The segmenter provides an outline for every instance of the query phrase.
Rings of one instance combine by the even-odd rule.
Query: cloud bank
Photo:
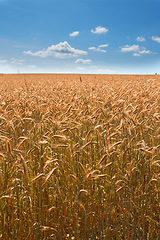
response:
[[[53,56],[53,55],[58,58],[75,57],[79,55],[87,55],[87,52],[85,51],[73,48],[69,45],[67,41],[63,41],[65,42],[60,42],[60,43],[56,45],[52,45],[52,46],[47,48],[46,50],[44,49],[36,52],[28,51],[24,51],[25,54],[34,56],[38,56],[44,58],[49,56]]]

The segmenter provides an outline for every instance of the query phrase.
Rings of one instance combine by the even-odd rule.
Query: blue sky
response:
[[[84,73],[122,73],[145,74],[160,73],[160,0],[0,0],[0,72],[7,73]]]

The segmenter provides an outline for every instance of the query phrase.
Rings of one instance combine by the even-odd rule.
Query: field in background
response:
[[[71,239],[106,239],[113,240],[145,239],[153,240],[160,239],[160,75],[151,76],[107,75],[33,75],[6,75],[0,74],[0,239],[12,240]]]

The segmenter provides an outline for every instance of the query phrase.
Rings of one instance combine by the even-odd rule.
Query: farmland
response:
[[[160,239],[160,75],[155,75],[76,75],[40,74],[35,75],[29,74],[6,75],[0,74],[0,239],[13,240],[72,239],[114,239]]]

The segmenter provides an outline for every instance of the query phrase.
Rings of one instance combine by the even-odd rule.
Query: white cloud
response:
[[[69,45],[67,41],[63,41],[65,42],[60,42],[60,43],[56,45],[52,45],[52,46],[47,48],[46,50],[44,49],[40,51],[34,52],[34,53],[30,51],[24,51],[24,53],[29,55],[42,57],[43,58],[54,55],[55,57],[60,58],[71,57],[75,57],[79,55],[87,55],[87,52],[82,50],[80,50],[73,48]]]
[[[7,63],[7,60],[0,60],[0,63]]]
[[[12,64],[17,64],[21,65],[24,61],[25,60],[20,60],[13,58],[12,58],[10,62]]]
[[[99,48],[103,48],[108,47],[109,44],[103,44],[105,45],[100,45]]]
[[[139,54],[149,54],[153,53],[149,50],[144,49],[140,51],[139,50]]]
[[[96,51],[97,48],[95,47],[90,47],[87,49]]]
[[[29,68],[36,68],[36,66],[34,65],[28,65]]]
[[[74,62],[76,63],[89,64],[93,61],[89,59],[84,60],[82,59],[78,59]]]
[[[142,56],[138,53],[134,53],[133,56]]]
[[[107,31],[109,30],[104,27],[99,26],[95,28],[95,30],[92,29],[91,32],[97,34],[101,34],[109,32]]]
[[[152,40],[157,42],[160,43],[160,37],[158,37],[152,36]]]
[[[5,63],[12,64],[16,64],[20,65],[23,64],[24,60],[14,59],[16,58],[11,58],[11,60],[6,61],[8,60],[0,60],[0,63]]]
[[[78,70],[83,71],[85,70],[85,68],[79,67],[77,67]]]
[[[71,37],[75,37],[79,35],[79,31],[73,31],[75,32],[71,33],[70,34]]]
[[[113,74],[117,72],[117,71],[109,69],[97,69],[97,73],[102,74],[111,74],[112,73]]]
[[[143,37],[137,37],[137,39],[136,40],[140,42],[143,42],[147,40]]]
[[[106,52],[106,50],[104,50],[98,47],[99,48],[94,47],[90,47],[89,50],[91,50],[101,52]]]
[[[134,52],[133,55],[134,56],[140,56],[146,54],[155,54],[149,50],[145,50],[147,49],[144,47],[139,47],[139,45],[135,45],[129,46],[131,45],[126,45],[123,47],[121,47],[121,52]]]
[[[96,48],[97,47],[89,47],[89,50],[98,51],[98,52],[102,52],[106,53],[107,51],[103,49],[100,48],[103,48],[108,47],[109,44],[103,44],[105,45],[100,45]]]
[[[129,46],[131,45],[126,45],[123,47],[121,47],[121,52],[135,52],[139,51],[139,45],[135,45]]]
[[[149,50],[146,50],[146,48],[141,48],[141,50],[140,50],[136,53],[133,54],[133,56],[138,56],[150,54],[155,54]]]

